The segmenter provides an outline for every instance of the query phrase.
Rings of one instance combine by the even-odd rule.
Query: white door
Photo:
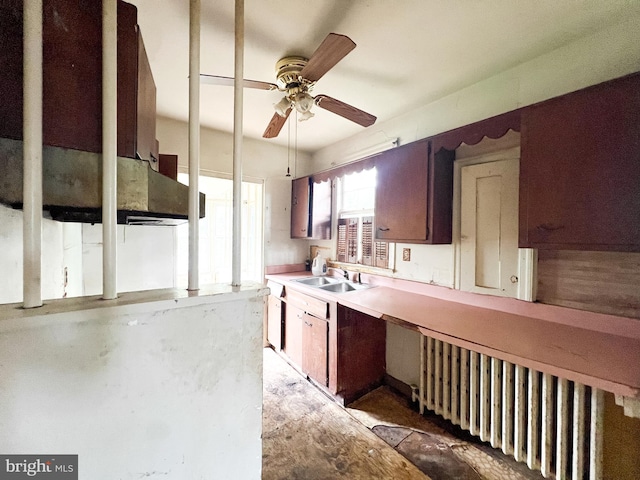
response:
[[[460,289],[477,293],[516,297],[518,292],[518,201],[519,159],[515,158],[461,167],[460,259]]]

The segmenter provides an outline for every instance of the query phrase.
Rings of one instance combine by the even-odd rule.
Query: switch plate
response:
[[[411,249],[409,248],[403,248],[403,252],[402,257],[403,261],[410,261],[411,255]]]

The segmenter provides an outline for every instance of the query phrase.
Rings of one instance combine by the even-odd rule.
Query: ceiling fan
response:
[[[284,97],[274,105],[276,111],[263,134],[264,139],[277,137],[294,107],[300,115],[300,120],[307,120],[315,115],[310,111],[314,104],[319,107],[341,116],[362,126],[367,127],[375,123],[377,117],[329,96],[320,94],[313,97],[310,93],[318,80],[332,68],[357,45],[347,36],[334,33],[330,33],[312,55],[309,59],[298,56],[288,56],[281,59],[276,63],[276,83],[272,83],[245,79],[243,83],[243,87],[267,90],[277,90],[285,93]],[[201,83],[220,85],[233,86],[234,81],[233,77],[227,77],[201,74]]]

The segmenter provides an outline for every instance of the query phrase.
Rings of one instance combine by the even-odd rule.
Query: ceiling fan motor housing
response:
[[[306,65],[307,65],[308,59],[300,56],[291,56],[280,59],[276,64],[276,70],[277,82],[284,88],[288,89],[296,87],[300,85],[302,79],[301,72]]]

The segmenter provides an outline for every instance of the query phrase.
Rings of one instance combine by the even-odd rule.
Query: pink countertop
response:
[[[640,320],[613,316],[503,298],[479,295],[413,282],[364,276],[363,280],[379,285],[373,288],[342,293],[332,293],[292,281],[309,275],[309,271],[283,274],[267,275],[268,279],[317,297],[332,301],[382,319],[417,329],[425,335],[478,352],[625,396],[640,397]]]

